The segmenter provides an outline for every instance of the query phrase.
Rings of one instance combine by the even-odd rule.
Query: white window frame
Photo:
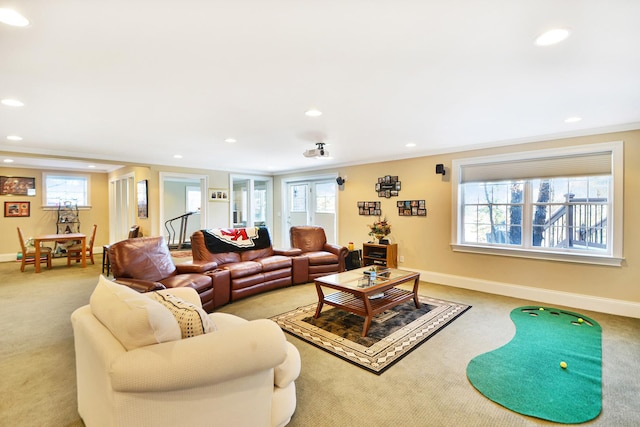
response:
[[[452,215],[451,246],[453,251],[550,260],[581,263],[621,266],[623,259],[623,206],[624,158],[623,141],[610,142],[506,154],[471,158],[457,159],[452,162]],[[549,158],[578,157],[610,151],[611,159],[611,174],[612,178],[610,195],[611,199],[611,210],[607,221],[611,221],[608,246],[609,252],[605,254],[597,254],[563,251],[548,251],[544,248],[536,249],[527,249],[471,243],[464,243],[462,220],[463,222],[461,180],[464,166],[514,162]],[[531,232],[530,224],[523,224],[523,239],[525,234]]]
[[[87,209],[91,208],[91,175],[89,174],[76,173],[62,172],[42,172],[42,209],[57,209],[59,205],[53,205],[47,204],[47,178],[51,176],[68,178],[72,179],[83,178],[86,180],[86,204],[78,204],[78,209]],[[59,202],[63,202],[66,200],[62,200]]]

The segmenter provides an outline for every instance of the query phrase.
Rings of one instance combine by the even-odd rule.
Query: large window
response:
[[[88,175],[77,175],[65,173],[43,173],[43,180],[44,184],[43,189],[43,202],[44,206],[57,206],[69,202],[82,206],[89,206],[90,202],[89,185],[90,179]]]
[[[521,153],[517,155],[496,156],[454,161],[454,194],[456,218],[453,232],[454,250],[610,264],[619,264],[622,256],[622,143],[608,143],[554,150]]]

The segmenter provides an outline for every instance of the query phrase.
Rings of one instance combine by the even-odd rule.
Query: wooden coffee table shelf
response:
[[[388,278],[378,279],[374,285],[366,287],[358,287],[358,280],[363,277],[364,273],[369,267],[321,277],[314,280],[319,300],[314,318],[319,318],[324,304],[330,305],[361,316],[365,317],[362,336],[366,336],[374,316],[398,305],[413,299],[416,307],[421,307],[418,297],[419,273],[393,269],[388,269]],[[414,282],[413,291],[397,288],[396,286],[410,281]],[[323,287],[339,290],[328,295],[324,294]],[[382,294],[382,296],[370,298]]]

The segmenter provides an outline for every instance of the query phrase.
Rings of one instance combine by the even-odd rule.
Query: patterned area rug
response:
[[[361,336],[364,318],[336,308],[325,306],[319,318],[313,319],[317,303],[307,305],[271,318],[280,325],[283,330],[309,343],[373,373],[380,374],[445,327],[471,307],[466,305],[427,297],[420,295],[421,308],[417,310],[412,300],[375,316],[366,337]]]

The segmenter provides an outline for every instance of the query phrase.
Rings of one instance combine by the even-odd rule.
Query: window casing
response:
[[[623,142],[614,142],[556,149],[458,160],[453,162],[453,211],[455,216],[452,229],[452,248],[458,251],[614,265],[620,265],[622,258],[622,222]]]
[[[62,173],[43,173],[43,207],[56,207],[67,202],[75,203],[79,207],[88,207],[91,205],[90,200],[90,175]]]

